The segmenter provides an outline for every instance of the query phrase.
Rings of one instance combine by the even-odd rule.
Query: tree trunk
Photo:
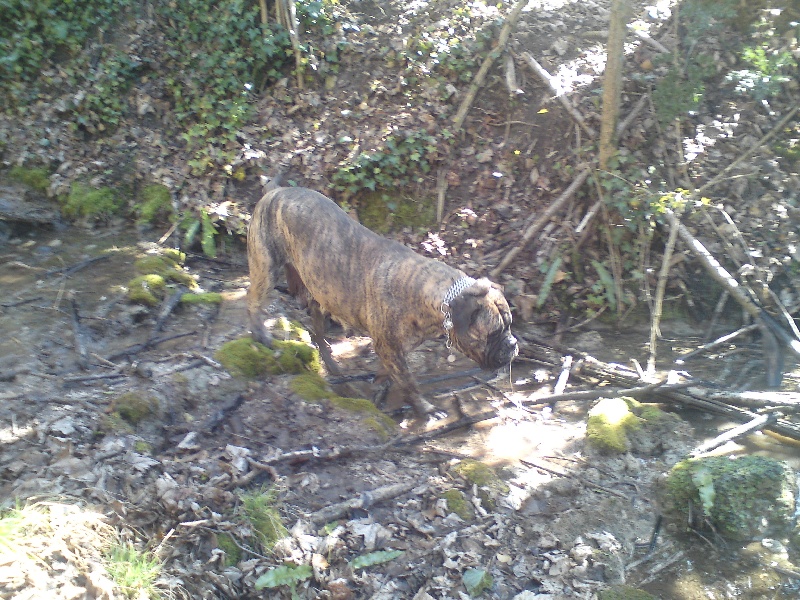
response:
[[[609,159],[616,153],[616,125],[618,120],[622,82],[622,72],[624,59],[623,50],[625,36],[627,31],[626,24],[627,17],[630,11],[630,0],[612,0],[607,48],[607,60],[605,70],[603,89],[603,108],[599,147],[599,169],[606,170]]]

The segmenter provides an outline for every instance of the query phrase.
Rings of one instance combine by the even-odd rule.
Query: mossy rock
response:
[[[733,540],[744,541],[785,534],[792,520],[795,504],[795,476],[787,464],[770,458],[758,456],[728,457],[715,456],[681,461],[671,469],[662,487],[663,503],[666,512],[682,522],[687,522],[691,518],[695,527],[700,528],[712,527],[718,533]]]
[[[222,294],[214,292],[207,292],[205,293],[187,293],[182,295],[181,302],[187,304],[197,304],[202,305],[221,304],[223,299]]]
[[[310,371],[315,373],[319,371],[321,366],[319,353],[318,349],[308,343],[303,341],[288,340],[282,341],[276,339],[273,343],[274,354],[278,367],[278,373],[302,373],[306,371]]]
[[[295,377],[290,381],[289,386],[290,390],[306,401],[311,402],[318,402],[335,396],[335,394],[328,386],[327,382],[317,373],[304,373]]]
[[[120,211],[124,203],[115,190],[109,187],[95,188],[76,182],[71,185],[70,192],[64,201],[63,212],[65,216],[75,218],[103,218],[108,217]]]
[[[407,227],[417,228],[428,227],[435,222],[435,207],[432,201],[418,200],[403,196],[394,196],[380,192],[364,194],[359,200],[357,211],[361,223],[373,231],[385,234],[392,230]]]
[[[658,600],[656,597],[647,592],[631,586],[623,585],[618,585],[605,590],[601,590],[598,594],[598,600]]]
[[[143,275],[148,274],[155,274],[159,275],[168,281],[172,281],[183,284],[190,287],[195,287],[196,283],[193,277],[188,273],[180,269],[176,262],[171,256],[163,255],[147,255],[137,259],[134,263],[134,267],[137,272]]]
[[[441,498],[445,500],[447,504],[447,509],[450,513],[454,513],[464,521],[469,522],[474,520],[475,516],[475,512],[474,508],[465,495],[461,490],[451,489],[443,493]]]
[[[128,283],[128,299],[133,302],[150,306],[156,306],[163,299],[166,287],[166,281],[162,276],[155,274],[148,274],[136,277]]]
[[[44,168],[32,167],[26,167],[18,166],[11,169],[8,174],[8,178],[13,181],[19,182],[37,192],[42,194],[46,194],[49,188],[50,182],[50,174],[48,170]]]
[[[289,341],[275,341],[272,350],[248,337],[225,343],[215,354],[215,359],[221,363],[231,374],[238,377],[255,378],[269,374],[300,373],[311,371],[316,372],[319,368],[319,352],[314,348],[301,342]]]
[[[628,403],[622,398],[603,398],[588,412],[587,428],[586,433],[587,439],[592,446],[605,453],[622,453],[630,450],[630,442],[628,438],[628,432],[637,429],[641,426],[641,419],[635,415]]]
[[[154,398],[142,394],[138,392],[127,392],[115,398],[110,404],[108,409],[109,413],[117,415],[124,421],[133,426],[138,424],[147,417],[155,415],[158,409],[158,402]]]
[[[159,184],[151,184],[143,188],[140,194],[140,201],[137,208],[139,216],[137,221],[141,224],[148,224],[158,219],[167,219],[173,212],[171,193],[166,186]]]
[[[484,507],[491,510],[495,509],[497,496],[508,494],[510,490],[507,484],[499,477],[494,469],[488,465],[479,461],[468,459],[460,462],[453,467],[453,471],[469,483],[478,487],[478,495]]]

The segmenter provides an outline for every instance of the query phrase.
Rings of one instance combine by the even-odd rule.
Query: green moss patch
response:
[[[588,412],[587,430],[586,435],[590,444],[602,452],[609,453],[622,453],[630,450],[630,444],[627,433],[640,427],[641,419],[635,415],[624,398],[603,398]]]
[[[171,256],[161,255],[147,255],[136,260],[134,264],[135,270],[141,274],[155,274],[159,275],[168,281],[172,281],[192,287],[196,285],[194,278],[188,273],[179,268],[177,264]]]
[[[108,217],[120,211],[124,203],[115,190],[107,187],[95,188],[77,182],[72,184],[71,189],[63,205],[64,216],[75,218],[83,217],[92,218],[101,218]]]
[[[136,277],[128,283],[128,299],[132,302],[152,306],[156,306],[164,296],[166,286],[166,282],[162,276],[155,274],[148,274]]]
[[[9,179],[23,184],[28,187],[38,192],[43,194],[48,191],[50,183],[50,174],[48,170],[43,168],[31,168],[19,166],[11,169],[8,174]]]
[[[192,304],[220,304],[223,299],[222,294],[214,292],[208,292],[206,293],[185,293],[181,298],[181,303]]]
[[[460,462],[452,468],[454,472],[470,484],[474,484],[478,489],[478,497],[481,501],[483,506],[492,511],[496,505],[496,500],[498,496],[508,494],[510,490],[507,484],[500,478],[492,467],[479,461],[468,459]]]
[[[112,401],[108,409],[110,413],[115,415],[127,423],[134,426],[138,424],[146,418],[153,415],[157,412],[158,402],[153,398],[142,394],[138,392],[129,392],[119,396]]]
[[[474,520],[475,516],[474,508],[465,495],[461,490],[451,489],[444,492],[441,497],[446,501],[448,511],[455,514],[463,520],[468,522]]]
[[[335,395],[329,388],[326,381],[317,373],[305,373],[295,377],[290,381],[289,386],[290,390],[304,400],[311,402],[319,402],[325,399],[329,399]]]
[[[791,522],[794,510],[794,474],[785,463],[761,456],[747,456],[736,458],[714,456],[682,461],[672,468],[664,485],[664,508],[684,523],[691,519],[694,526],[701,528],[711,527],[717,532],[731,539],[738,540],[760,539],[768,535],[779,535]]]
[[[217,547],[224,552],[225,556],[224,562],[225,566],[230,567],[234,566],[240,562],[242,558],[242,551],[229,533],[221,533],[216,536],[217,543]]]
[[[367,227],[374,231],[381,233],[387,233],[392,230],[407,227],[417,228],[430,226],[435,220],[435,207],[433,201],[421,201],[405,196],[394,196],[384,193],[377,192],[366,194],[359,199],[357,211],[360,221]]]
[[[396,424],[391,418],[376,407],[374,403],[366,399],[342,397],[332,391],[325,380],[317,372],[304,373],[292,379],[289,384],[290,389],[301,398],[309,402],[320,402],[327,399],[333,405],[343,410],[350,412],[363,414],[365,418],[363,420],[364,425],[377,433],[381,438],[385,439],[396,430]]]
[[[137,208],[139,216],[138,222],[142,224],[151,223],[158,219],[167,219],[172,213],[172,200],[170,192],[168,188],[159,184],[154,184],[143,187],[140,196],[140,202]]]
[[[215,359],[221,363],[231,374],[238,377],[253,378],[269,374],[301,373],[319,370],[319,355],[316,349],[302,342],[288,341],[275,341],[271,349],[247,337],[225,343],[215,354]]]

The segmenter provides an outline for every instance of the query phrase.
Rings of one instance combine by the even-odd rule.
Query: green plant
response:
[[[195,157],[188,163],[195,173],[201,173],[214,166],[222,166],[233,157],[236,147],[236,134],[252,114],[252,102],[256,93],[270,80],[278,77],[287,59],[290,46],[287,32],[273,23],[261,25],[258,4],[244,0],[234,0],[214,7],[203,0],[176,0],[161,6],[161,23],[166,42],[170,74],[165,79],[175,105],[177,119],[183,130],[182,136]]]
[[[76,181],[71,187],[69,194],[64,202],[63,209],[65,216],[70,217],[106,218],[118,212],[123,207],[123,201],[115,190],[107,187],[94,188]]]
[[[116,0],[86,0],[81,2],[54,0],[43,0],[35,3],[24,0],[0,0],[0,13],[4,16],[0,21],[0,87],[17,101],[36,95],[37,89],[30,84],[39,77],[44,67],[58,55],[76,55],[90,37],[101,28],[111,26],[127,2]]]
[[[87,57],[69,70],[73,73],[71,83],[80,90],[75,96],[72,111],[74,128],[82,128],[91,133],[98,133],[117,126],[128,108],[126,94],[142,65],[141,61],[112,48],[105,48],[96,66],[91,66]]]
[[[127,598],[139,598],[143,597],[154,598],[160,597],[154,584],[161,573],[163,563],[150,552],[138,550],[131,542],[124,542],[111,547],[106,556],[106,569],[112,580]]]
[[[288,532],[277,509],[278,495],[277,489],[273,486],[269,488],[261,488],[248,491],[241,494],[241,505],[243,516],[253,529],[254,533],[260,544],[265,550],[270,551],[279,540],[287,536]]]
[[[292,599],[298,598],[296,591],[296,585],[312,577],[313,573],[313,568],[309,565],[282,565],[271,569],[257,579],[254,586],[256,590],[267,589],[273,589],[285,586],[290,588]]]
[[[778,50],[772,48],[765,42],[758,46],[745,48],[742,53],[742,58],[745,62],[750,64],[752,68],[734,71],[728,75],[728,80],[735,82],[737,92],[747,94],[758,100],[777,95],[781,90],[784,84],[794,79],[787,74],[791,69],[797,69],[798,61],[789,50]]]
[[[354,159],[342,162],[332,177],[335,188],[353,194],[366,190],[376,191],[378,189],[388,190],[400,188],[422,179],[419,173],[426,174],[431,171],[433,162],[438,158],[437,138],[423,131],[411,131],[403,133],[390,133],[385,136],[380,146],[373,150],[360,152]]]

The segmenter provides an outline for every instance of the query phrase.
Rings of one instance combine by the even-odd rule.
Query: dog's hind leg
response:
[[[272,347],[273,337],[264,324],[264,317],[263,310],[269,294],[274,287],[276,276],[276,266],[273,259],[268,252],[259,249],[258,245],[250,236],[248,240],[248,259],[250,274],[250,286],[247,292],[247,308],[252,339],[269,347]]]
[[[318,302],[311,298],[309,308],[311,314],[312,322],[311,334],[312,340],[318,348],[320,356],[331,375],[338,376],[342,374],[341,370],[333,358],[329,342],[325,336],[326,317]]]

